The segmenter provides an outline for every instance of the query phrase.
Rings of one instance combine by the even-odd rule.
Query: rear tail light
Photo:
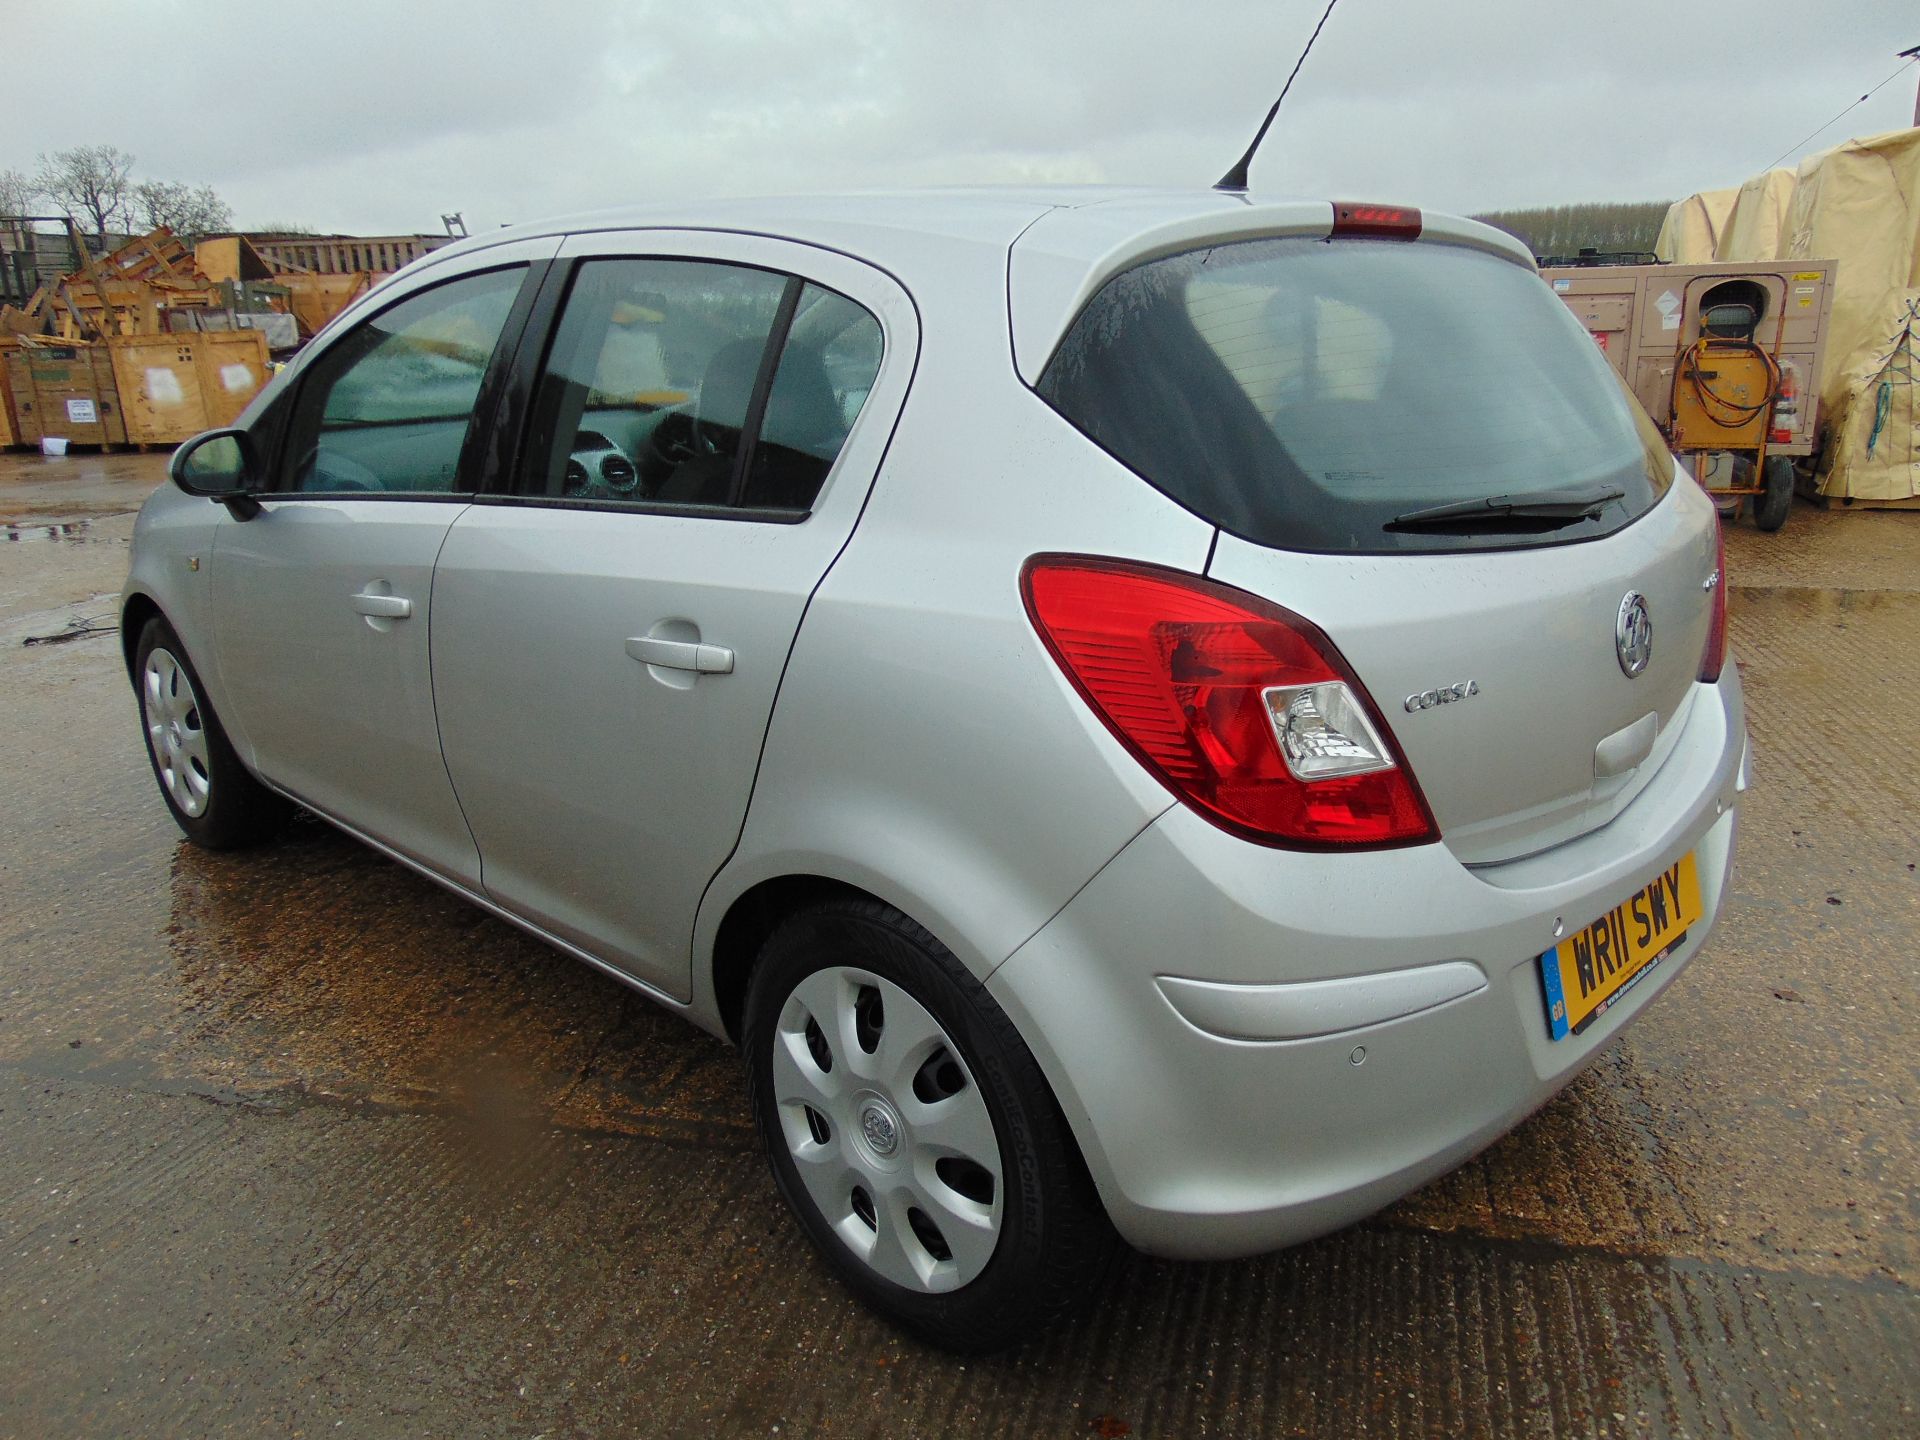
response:
[[[1799,389],[1797,367],[1790,361],[1781,361],[1781,376],[1772,413],[1769,443],[1783,444],[1789,443],[1798,424],[1797,398]]]
[[[1333,202],[1334,219],[1331,236],[1367,236],[1384,238],[1417,239],[1421,232],[1423,221],[1419,208],[1365,203]]]
[[[1360,683],[1325,636],[1313,624],[1256,596],[1190,575],[1139,563],[1047,555],[1028,561],[1021,580],[1028,613],[1057,664],[1114,735],[1178,797],[1220,827],[1261,843],[1290,848],[1324,850],[1408,845],[1438,838],[1432,815],[1390,733]]]
[[[1708,583],[1711,595],[1710,624],[1698,678],[1702,683],[1717,683],[1724,667],[1727,647],[1727,582],[1723,522],[1715,515],[1716,553],[1715,567]]]

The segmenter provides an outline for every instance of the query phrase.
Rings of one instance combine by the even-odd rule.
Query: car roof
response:
[[[460,256],[496,244],[551,235],[644,229],[717,230],[790,239],[837,249],[890,269],[913,269],[913,257],[927,241],[972,243],[1003,250],[1040,216],[1057,209],[1074,209],[1151,196],[1172,197],[1186,193],[1124,187],[1064,186],[990,186],[725,198],[625,206],[562,215],[474,236],[432,252],[435,260]]]
[[[791,240],[848,254],[889,272],[916,296],[955,279],[956,254],[976,260],[985,275],[1005,270],[1016,365],[1032,381],[1068,325],[1094,291],[1122,268],[1210,241],[1282,235],[1328,235],[1332,225],[1332,201],[1208,189],[1056,185],[932,189],[697,200],[578,213],[484,233],[434,251],[415,266],[443,264],[506,242],[548,236],[651,229],[708,230]],[[1531,267],[1531,253],[1512,236],[1479,223],[1426,211],[1422,237],[1475,246]]]

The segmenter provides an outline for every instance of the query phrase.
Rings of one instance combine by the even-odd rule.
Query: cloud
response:
[[[31,165],[35,152],[100,140],[135,152],[143,175],[216,185],[244,223],[279,219],[359,231],[435,229],[441,212],[461,209],[475,227],[586,207],[727,193],[1032,180],[1209,184],[1242,149],[1320,14],[1319,0],[1172,7],[1135,0],[1045,5],[992,0],[941,6],[842,0],[697,6],[586,0],[530,5],[342,0],[318,9],[226,0],[96,0],[83,8],[36,0],[10,18],[28,56],[84,56],[85,105],[24,104],[17,89],[0,140],[0,165]],[[1341,0],[1252,171],[1257,188],[1293,193],[1394,198],[1454,211],[1578,199],[1665,198],[1742,179],[1892,70],[1912,24],[1905,0],[1857,0],[1840,26],[1797,0],[1754,0],[1741,7],[1637,0],[1558,12],[1510,0],[1456,6],[1401,0]],[[1909,123],[1914,81],[1892,83],[1816,144]]]

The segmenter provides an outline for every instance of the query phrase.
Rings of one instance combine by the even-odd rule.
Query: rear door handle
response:
[[[413,609],[411,600],[405,597],[367,592],[359,592],[349,598],[355,611],[365,616],[392,619],[410,618]]]
[[[705,643],[681,641],[648,636],[629,637],[625,642],[626,653],[635,660],[651,666],[707,674],[728,674],[734,670],[735,654],[731,648]]]

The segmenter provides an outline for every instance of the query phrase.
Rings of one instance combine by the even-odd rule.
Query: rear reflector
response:
[[[1334,202],[1333,236],[1368,236],[1388,238],[1416,239],[1422,231],[1422,217],[1419,208],[1358,203]]]
[[[1308,621],[1257,597],[1186,573],[1130,562],[1070,556],[1040,556],[1027,562],[1021,588],[1034,626],[1062,671],[1115,737],[1182,801],[1222,828],[1269,846],[1321,850],[1406,846],[1438,838],[1432,816],[1388,729],[1364,689],[1326,637]]]
[[[1727,648],[1727,578],[1723,523],[1716,514],[1716,553],[1715,568],[1709,582],[1711,593],[1710,626],[1703,654],[1698,679],[1704,683],[1717,683],[1724,667]]]

